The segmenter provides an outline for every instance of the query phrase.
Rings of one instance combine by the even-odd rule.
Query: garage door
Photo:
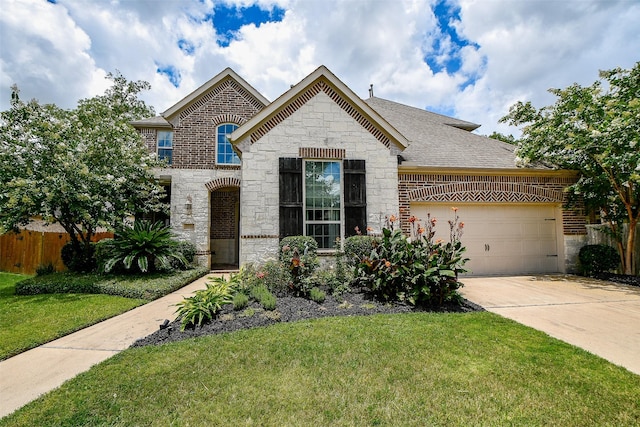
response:
[[[464,222],[464,233],[461,240],[467,249],[466,254],[470,260],[466,265],[473,275],[493,275],[547,273],[559,272],[559,259],[558,228],[560,219],[559,208],[555,205],[456,204],[460,221]],[[411,213],[422,220],[426,219],[428,212],[437,219],[436,232],[436,239],[449,240],[449,225],[447,221],[453,219],[452,204],[417,204],[411,204]]]

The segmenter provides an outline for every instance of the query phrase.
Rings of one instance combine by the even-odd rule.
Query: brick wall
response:
[[[216,133],[217,124],[231,122],[239,125],[254,116],[260,109],[254,98],[232,80],[228,79],[218,85],[211,95],[180,114],[180,118],[174,129],[174,139],[173,168],[194,169],[215,169]],[[239,165],[232,168],[239,169]]]
[[[223,189],[215,191],[211,193],[211,207],[212,205],[211,216],[210,239],[233,239],[237,237],[235,232],[237,227],[236,209],[240,202],[238,188],[234,189]]]

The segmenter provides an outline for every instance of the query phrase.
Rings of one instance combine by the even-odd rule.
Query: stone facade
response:
[[[242,198],[240,262],[262,262],[266,256],[275,256],[277,252],[279,229],[279,190],[278,159],[282,157],[298,157],[302,154],[324,157],[342,155],[348,159],[365,160],[368,226],[380,231],[381,219],[388,212],[398,212],[398,182],[396,153],[373,133],[366,130],[359,121],[346,111],[326,92],[320,90],[253,142],[249,138],[238,143],[242,150]]]

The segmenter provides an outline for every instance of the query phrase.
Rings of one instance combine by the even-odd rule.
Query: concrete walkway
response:
[[[176,309],[173,305],[191,295],[195,290],[205,288],[205,282],[213,275],[208,275],[173,293],[117,316],[0,362],[0,417],[5,416],[47,392],[60,386],[66,381],[87,370],[92,366],[109,358],[126,349],[138,339],[142,338],[156,331],[165,319],[174,320]]]
[[[544,332],[551,336],[584,349],[626,369],[640,375],[640,288],[636,287],[593,280],[579,277],[560,275],[556,276],[490,277],[464,278],[462,292],[466,298],[482,306],[487,310]]]

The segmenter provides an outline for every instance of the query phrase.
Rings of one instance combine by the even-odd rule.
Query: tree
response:
[[[17,86],[13,90],[10,110],[0,113],[0,232],[17,229],[35,217],[41,217],[46,223],[58,223],[70,234],[75,253],[87,255],[91,250],[90,241],[99,226],[112,228],[126,217],[142,211],[159,210],[163,189],[154,180],[152,169],[160,164],[145,147],[139,134],[129,123],[133,120],[152,115],[154,110],[137,98],[140,92],[150,87],[146,81],[129,82],[118,73],[107,75],[113,83],[104,95],[79,101],[77,108],[68,111],[51,104],[42,105],[36,99],[26,103],[19,99]]]
[[[550,89],[557,98],[555,104],[536,110],[530,102],[514,104],[507,115],[499,121],[522,127],[522,135],[516,152],[523,165],[538,162],[560,168],[578,170],[581,178],[569,189],[574,201],[580,197],[587,207],[600,212],[603,219],[609,222],[621,256],[621,261],[625,274],[634,274],[633,260],[636,229],[640,216],[640,61],[629,70],[619,68],[600,72],[600,80],[587,87],[574,84],[565,89]],[[629,226],[628,234],[624,239],[621,225],[626,222]]]
[[[495,131],[488,135],[488,139],[489,138],[497,140],[513,145],[517,145],[517,141],[515,137],[512,135],[505,135]]]

